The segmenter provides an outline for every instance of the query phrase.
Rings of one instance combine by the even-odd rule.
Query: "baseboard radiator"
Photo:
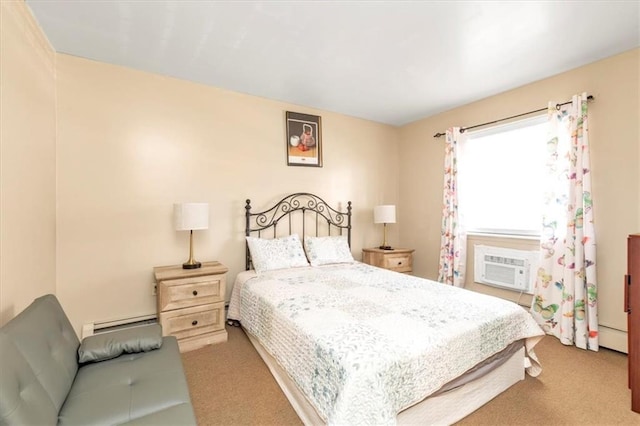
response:
[[[147,315],[135,316],[131,317],[104,321],[100,321],[84,324],[81,331],[82,339],[96,334],[108,332],[126,328],[129,328],[144,325],[157,322],[157,314],[149,314]]]

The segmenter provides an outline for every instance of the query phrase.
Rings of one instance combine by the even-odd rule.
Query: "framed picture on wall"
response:
[[[319,116],[286,111],[286,140],[287,166],[303,166],[322,167],[321,117]]]

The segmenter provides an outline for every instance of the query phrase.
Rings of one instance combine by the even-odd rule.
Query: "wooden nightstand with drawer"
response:
[[[181,353],[210,344],[225,342],[227,338],[227,333],[225,329],[225,308],[224,304],[225,296],[227,267],[218,262],[204,262],[200,268],[194,269],[183,269],[182,265],[155,267],[154,272],[157,289],[157,303],[158,319],[163,329],[163,335],[172,335],[177,338]]]
[[[363,248],[363,262],[373,266],[387,269],[398,272],[408,273],[412,272],[413,256],[414,249],[395,248],[390,250],[386,250],[377,248]]]

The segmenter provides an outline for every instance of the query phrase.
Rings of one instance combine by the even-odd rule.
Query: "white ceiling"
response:
[[[527,2],[381,1],[215,1],[26,0],[56,51],[210,85],[235,91],[394,125],[401,125],[640,46],[640,1],[531,1]]]

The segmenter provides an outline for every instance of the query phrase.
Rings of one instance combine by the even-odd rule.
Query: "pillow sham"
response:
[[[296,267],[309,266],[299,237],[296,233],[286,237],[270,239],[266,239],[253,237],[246,237],[249,248],[254,269],[258,274],[272,270]]]
[[[305,237],[304,244],[306,253],[311,265],[316,266],[337,263],[351,263],[355,261],[351,253],[346,236],[328,236],[326,237]]]

